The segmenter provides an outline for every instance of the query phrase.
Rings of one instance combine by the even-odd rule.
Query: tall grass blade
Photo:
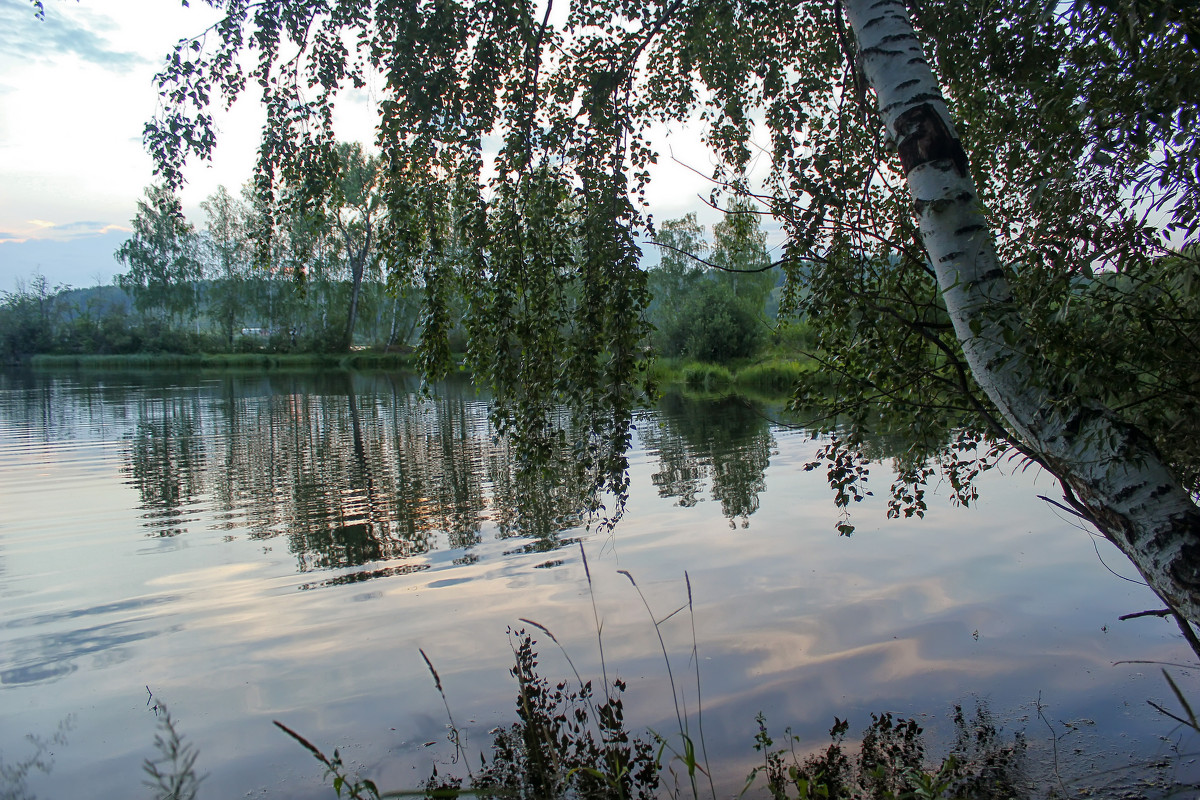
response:
[[[687,603],[692,635],[692,656],[695,672],[697,696],[697,720],[701,751],[701,755],[705,764],[710,763],[707,754],[703,723],[703,708],[699,661],[692,588],[689,573],[685,570],[684,574],[687,593]],[[705,772],[709,782],[711,797],[716,800],[715,786],[710,773]]]
[[[419,651],[435,681],[435,686],[445,700],[444,690],[437,671],[429,658],[423,649],[419,647]]]
[[[611,701],[609,680],[607,674],[602,632],[603,626],[598,614],[594,588],[586,553],[582,539],[579,543],[582,561],[588,586],[597,638],[605,696],[606,701]]]
[[[1198,725],[1196,717],[1190,705],[1177,685],[1169,673],[1164,668],[1162,672],[1168,684],[1172,690],[1175,696],[1187,715],[1187,721],[1179,720],[1200,733],[1200,725]]]
[[[272,723],[310,752],[322,763],[329,767],[332,765],[323,752],[308,740],[279,721],[275,719]]]
[[[686,744],[690,738],[686,717],[681,710],[678,693],[669,657],[659,624],[644,594],[628,570],[618,570],[618,574],[622,574],[629,579],[642,602],[654,626],[666,667],[680,734]],[[698,800],[698,788],[695,781],[694,770],[689,767],[689,775],[693,797]],[[665,746],[665,738],[663,742]]]
[[[449,737],[455,747],[454,762],[461,758],[466,768],[469,777],[474,778],[461,738],[461,734],[453,718],[443,686],[438,673],[431,661],[423,649],[419,647],[419,651],[435,681],[435,685],[443,701],[450,727]]]

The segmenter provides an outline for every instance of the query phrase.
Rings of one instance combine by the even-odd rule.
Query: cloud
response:
[[[62,55],[73,55],[86,62],[120,72],[125,72],[148,62],[146,58],[136,53],[114,49],[102,33],[113,28],[112,22],[106,18],[73,9],[60,8],[48,8],[44,21],[35,20],[33,7],[14,3],[0,5],[0,51],[10,58],[42,62],[51,61]]]
[[[20,230],[0,231],[0,243],[9,242],[41,241],[52,242],[66,242],[103,236],[114,233],[129,233],[131,229],[125,225],[93,220],[58,223],[37,219],[27,221],[27,226]]]
[[[111,226],[107,223],[99,221],[77,221],[53,226],[55,231],[69,236],[74,235],[94,235]]]

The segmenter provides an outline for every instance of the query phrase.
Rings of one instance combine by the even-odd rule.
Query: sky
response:
[[[142,127],[155,113],[157,97],[152,78],[178,39],[197,34],[217,18],[202,1],[184,8],[179,0],[44,0],[45,21],[37,20],[29,0],[0,0],[0,292],[10,291],[41,273],[50,283],[84,287],[110,283],[123,268],[111,255],[126,237],[143,189],[153,181],[152,164],[142,145]],[[217,111],[218,146],[212,163],[189,164],[182,198],[186,215],[198,228],[204,223],[199,203],[222,184],[234,192],[251,176],[262,116],[253,96],[245,96],[228,111]],[[702,201],[711,188],[701,175],[711,171],[711,158],[699,142],[698,131],[685,127],[659,131],[655,139],[661,155],[648,198],[653,213],[661,221],[695,210],[711,225],[717,215],[705,211]],[[370,142],[374,134],[374,88],[339,101],[336,127],[340,138]]]
[[[154,111],[157,96],[151,83],[158,62],[181,35],[204,26],[203,11],[183,9],[178,3],[159,0],[122,0],[120,5],[89,0],[46,0],[44,22],[36,20],[29,0],[0,0],[0,291],[10,291],[15,282],[41,271],[51,282],[82,286],[109,282],[120,269],[111,254],[125,237],[143,187],[151,181],[151,164],[141,147],[141,127]]]

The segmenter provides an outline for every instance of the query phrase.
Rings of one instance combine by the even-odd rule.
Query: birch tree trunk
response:
[[[1023,443],[1059,478],[1069,498],[1129,557],[1153,589],[1187,619],[1200,623],[1200,511],[1145,435],[1116,418],[1107,408],[1086,402],[1044,363],[1015,303],[952,120],[902,0],[845,0],[846,12],[858,42],[861,67],[877,95],[880,115],[896,146],[919,221],[921,235],[953,325],[975,379]]]
[[[373,231],[369,214],[364,214],[365,231],[361,242],[355,242],[348,224],[338,220],[338,224],[345,243],[351,274],[351,295],[344,338],[346,351],[352,349],[362,283],[366,264],[371,245]]]

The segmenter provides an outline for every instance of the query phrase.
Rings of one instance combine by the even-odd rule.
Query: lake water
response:
[[[29,773],[28,792],[42,798],[146,796],[141,770],[157,728],[147,689],[169,706],[181,730],[198,747],[203,797],[331,797],[319,764],[271,724],[278,719],[390,789],[417,788],[433,769],[452,770],[446,709],[419,651],[431,658],[470,752],[488,748],[488,731],[515,720],[510,627],[534,630],[522,617],[551,629],[583,675],[600,680],[594,598],[608,670],[627,680],[626,711],[632,729],[676,730],[675,710],[655,628],[625,569],[660,619],[687,602],[687,573],[694,605],[659,625],[689,712],[702,705],[705,740],[719,796],[735,795],[756,759],[752,746],[759,711],[778,732],[791,725],[804,745],[819,746],[835,717],[849,718],[853,737],[881,710],[919,718],[935,738],[949,736],[952,705],[986,703],[1007,732],[1025,731],[1032,773],[1047,774],[1056,748],[1067,789],[1144,775],[1194,777],[1196,742],[1148,706],[1148,700],[1179,709],[1157,663],[1195,661],[1173,623],[1153,617],[1118,622],[1118,616],[1160,605],[1124,562],[1118,552],[1037,495],[1057,496],[1050,477],[1014,464],[983,476],[978,507],[954,508],[936,491],[924,520],[887,520],[887,465],[872,473],[873,496],[853,509],[854,536],[836,535],[838,515],[821,470],[803,471],[818,446],[806,433],[769,422],[779,409],[671,396],[637,416],[626,515],[610,530],[586,527],[569,488],[551,480],[537,497],[514,489],[512,455],[488,426],[486,405],[464,384],[446,384],[424,399],[413,379],[386,375],[0,374],[0,754],[9,766],[34,752],[27,733],[47,738],[64,725],[49,774]],[[539,632],[542,673],[554,679],[571,675],[560,649]],[[1170,667],[1185,692],[1197,688],[1191,670]],[[701,683],[698,705],[691,656],[694,624]],[[1167,765],[1155,772],[1128,770],[1152,760]]]

